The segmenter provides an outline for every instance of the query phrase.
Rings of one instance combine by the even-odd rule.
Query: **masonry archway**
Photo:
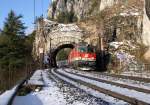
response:
[[[52,51],[50,55],[51,57],[50,66],[55,67],[57,67],[56,58],[57,55],[59,51],[65,48],[69,48],[73,49],[74,48],[74,44],[63,44],[59,46],[54,50]]]
[[[49,60],[49,63],[51,67],[57,67],[56,58],[57,54],[61,49],[68,48],[73,48],[75,44],[77,44],[81,42],[83,42],[83,38],[85,34],[83,30],[82,30],[75,24],[60,24],[56,22],[51,21],[46,19],[41,20],[43,21],[37,21],[37,27],[35,41],[33,47],[35,55],[35,59],[42,58],[44,57]],[[43,63],[43,59],[39,61],[42,63]],[[46,57],[49,56],[49,59]],[[41,56],[41,52],[43,53]]]

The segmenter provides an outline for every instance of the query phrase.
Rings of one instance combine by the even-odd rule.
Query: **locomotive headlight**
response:
[[[95,59],[93,56],[91,59]]]
[[[88,57],[88,54],[85,54],[85,57]]]

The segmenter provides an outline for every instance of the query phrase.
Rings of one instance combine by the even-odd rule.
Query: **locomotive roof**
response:
[[[89,45],[85,42],[82,42],[76,45],[80,46],[85,46]]]

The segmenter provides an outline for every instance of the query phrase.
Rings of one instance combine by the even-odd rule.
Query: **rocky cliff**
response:
[[[57,20],[63,12],[64,14],[67,13],[73,13],[74,16],[79,20],[80,20],[86,17],[91,16],[91,15],[96,14],[108,7],[113,6],[113,5],[118,3],[118,0],[52,0],[52,4],[50,6],[48,10],[48,17],[51,19],[55,19]],[[123,1],[124,0],[119,0],[119,2]]]
[[[150,20],[150,0],[145,0],[145,3],[146,13],[148,16]]]
[[[142,36],[142,40],[144,44],[145,45],[149,47],[147,52],[144,54],[146,55],[144,55],[147,60],[149,60],[150,56],[150,10],[149,12],[150,5],[150,1],[148,0],[146,0],[146,2],[144,4],[146,8],[143,9],[144,12],[143,17],[143,29]]]
[[[74,22],[78,21],[78,23],[79,27],[83,29],[89,33],[89,39],[95,38],[99,38],[95,36],[99,35],[97,34],[102,34],[104,37],[106,43],[109,43],[113,41],[119,41],[130,40],[131,42],[143,44],[149,47],[149,49],[145,55],[146,59],[150,57],[150,31],[149,33],[150,27],[150,0],[53,0],[52,4],[51,5],[48,10],[48,18],[52,20],[55,20],[59,22],[66,23]]]
[[[52,0],[52,2],[49,8],[48,9],[48,18],[53,19],[58,19],[62,13],[65,14],[71,14],[73,15],[79,20],[89,16],[99,14],[99,13],[107,8],[109,8],[113,6],[118,4],[126,6],[126,5],[130,5],[131,8],[131,4],[134,3],[135,7],[142,1],[140,0],[139,1],[139,3],[136,1],[138,0]],[[147,1],[148,3],[148,0]]]
[[[89,16],[92,12],[92,14],[98,11],[96,10],[99,10],[100,0],[53,0],[52,4],[51,5],[48,10],[48,17],[52,19],[58,19],[62,14],[62,13],[67,15],[66,13],[70,14],[73,13],[72,16],[73,14],[74,18],[80,19],[78,20],[85,18],[83,17]]]

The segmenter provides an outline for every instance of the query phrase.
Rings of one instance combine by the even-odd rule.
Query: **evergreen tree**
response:
[[[57,21],[60,23],[70,23],[78,21],[77,20],[77,18],[73,11],[69,11],[71,12],[61,12],[57,17]]]
[[[25,30],[26,28],[20,19],[22,18],[22,15],[17,16],[14,11],[11,10],[9,14],[8,13],[8,17],[7,17],[5,22],[4,23],[4,27],[2,33],[6,35],[25,35]]]
[[[2,31],[0,28],[0,36]]]
[[[57,59],[56,57],[57,61],[66,60],[68,59],[68,56],[71,50],[70,48],[67,48],[60,50],[57,55]]]
[[[0,36],[0,68],[6,70],[8,70],[10,68],[15,68],[17,69],[23,67],[25,63],[26,59],[29,54],[29,52],[26,43],[26,37],[24,36],[25,34],[25,29],[24,22],[23,24],[21,20],[19,20],[23,17],[21,15],[17,16],[13,11],[9,11],[11,12],[9,13],[4,24],[4,27]],[[23,36],[25,37],[22,37]]]

